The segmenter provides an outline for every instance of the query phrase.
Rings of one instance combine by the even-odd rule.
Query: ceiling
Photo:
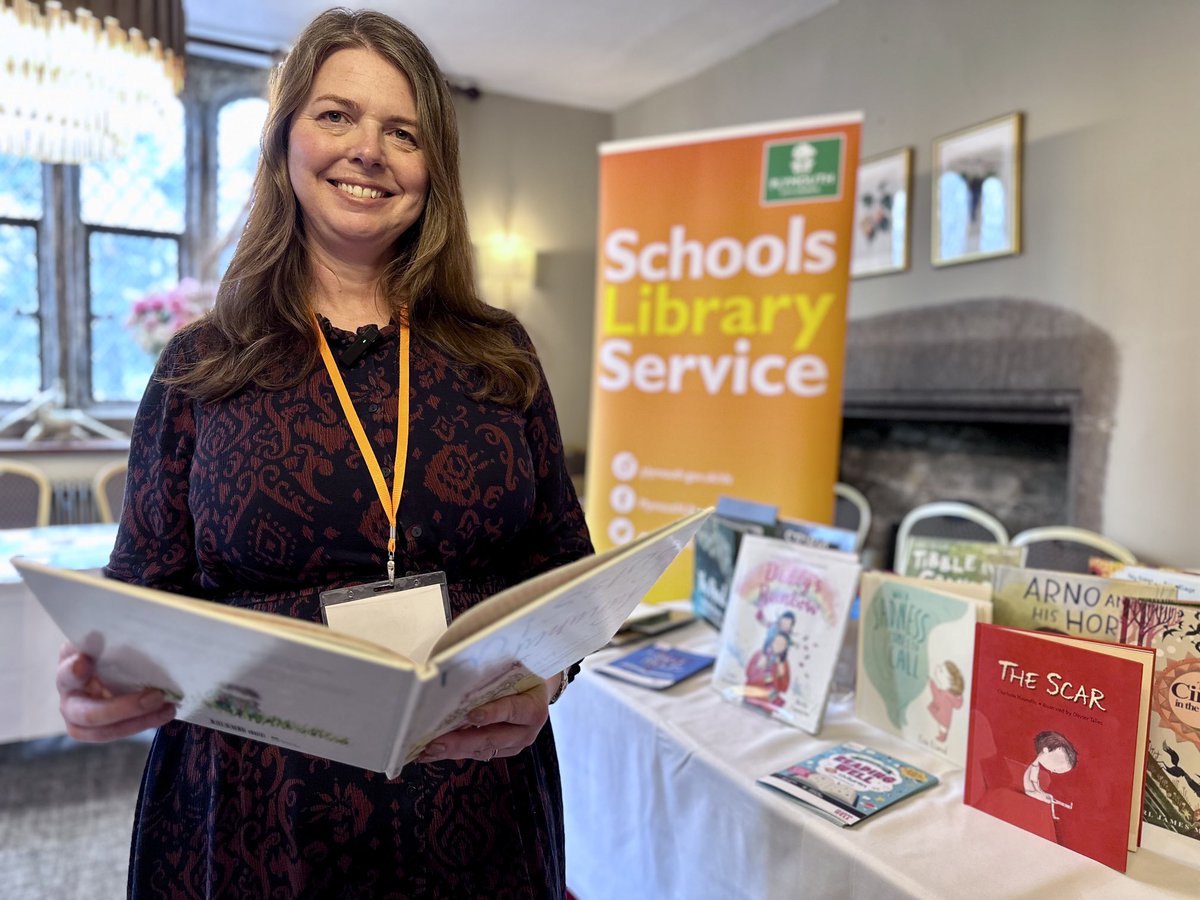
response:
[[[834,4],[838,0],[375,0],[370,7],[395,15],[426,41],[448,77],[488,92],[611,112],[735,55]],[[308,20],[337,0],[185,0],[188,36],[263,50],[286,49]]]

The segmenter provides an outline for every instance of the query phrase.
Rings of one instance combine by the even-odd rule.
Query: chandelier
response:
[[[184,84],[184,19],[182,0],[68,0],[68,9],[59,0],[0,0],[0,152],[55,163],[77,163],[112,158],[125,153],[136,134],[152,129],[161,122]]]

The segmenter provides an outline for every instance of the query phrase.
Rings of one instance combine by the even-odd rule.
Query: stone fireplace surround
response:
[[[954,499],[974,503],[999,517],[1011,534],[1036,525],[1068,524],[1102,531],[1102,505],[1112,413],[1117,383],[1117,352],[1112,338],[1077,313],[1030,300],[1000,298],[959,301],[854,320],[848,325],[843,438],[839,479],[858,487],[872,504],[873,522],[867,541],[868,564],[890,567],[896,526],[909,509],[924,502]]]

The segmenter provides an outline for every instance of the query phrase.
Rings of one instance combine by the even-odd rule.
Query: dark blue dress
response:
[[[159,730],[149,756],[136,812],[129,881],[130,897],[274,897],[562,897],[565,892],[560,783],[549,723],[532,746],[513,758],[410,765],[394,778],[175,721]],[[372,482],[325,370],[320,367],[293,389],[273,392],[250,388],[223,402],[196,402],[155,380],[147,390],[135,423],[123,520],[107,574],[113,578],[319,622],[318,592],[329,587],[378,580],[384,571],[388,525]],[[589,536],[564,460],[554,404],[544,384],[528,411],[469,399],[473,373],[455,366],[414,330],[411,343],[410,429],[396,572],[446,571],[454,614],[533,574],[592,552]],[[389,483],[394,456],[399,342],[395,325],[383,329],[383,341],[342,375]],[[163,352],[159,371],[172,372],[195,355],[204,333],[178,338]],[[321,322],[335,355],[355,337]],[[519,341],[533,349],[523,329],[513,326]]]

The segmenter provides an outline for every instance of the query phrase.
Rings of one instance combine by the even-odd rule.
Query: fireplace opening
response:
[[[1031,416],[1022,422],[1001,418],[960,420],[907,414],[902,417],[873,415],[869,417],[848,416],[844,419],[839,479],[860,489],[872,505],[872,523],[864,548],[864,562],[873,567],[892,568],[896,532],[903,515],[920,504],[940,500],[955,500],[970,503],[995,515],[1011,535],[1030,527],[1068,522],[1071,518],[1070,461],[1071,426],[1058,415]]]

